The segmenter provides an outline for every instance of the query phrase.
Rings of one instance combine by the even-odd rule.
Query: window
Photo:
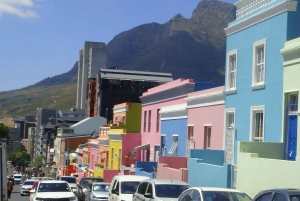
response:
[[[145,182],[141,184],[140,184],[138,188],[138,193],[142,195],[144,195],[146,191],[148,184],[149,183]]]
[[[235,133],[235,109],[226,109],[225,116],[226,120],[225,118],[225,163],[229,164],[233,164],[234,163],[234,159]]]
[[[151,110],[149,110],[148,117],[148,132],[152,131],[151,130]]]
[[[166,146],[166,137],[167,136],[163,135],[161,137],[161,155],[164,156],[165,156]]]
[[[169,151],[168,152],[168,153],[174,155],[172,156],[177,156],[178,148],[178,135],[173,135],[173,142],[171,147]]]
[[[227,75],[226,91],[233,91],[235,92],[236,88],[236,84],[237,68],[237,50],[235,50],[228,53]]]
[[[110,166],[111,164],[111,169],[113,169],[114,157],[114,148],[112,148],[111,151],[111,163]]]
[[[143,127],[143,131],[146,132],[146,128],[147,116],[147,111],[144,111],[144,118]]]
[[[209,126],[205,126],[205,142],[204,140],[205,144],[204,148],[206,149],[210,149],[211,145],[211,127]]]
[[[160,113],[159,115],[160,109],[157,109],[157,113],[156,122],[156,132],[159,132],[160,126]]]
[[[252,83],[252,88],[255,89],[259,88],[263,88],[265,83],[265,51],[266,41],[265,39],[254,43],[253,52],[253,64]]]
[[[284,196],[282,194],[276,193],[275,194],[275,195],[273,199],[273,201],[285,201],[286,200]],[[299,201],[299,198],[298,199]]]
[[[194,126],[188,126],[188,141],[193,141],[193,140]]]
[[[258,106],[256,107],[251,107],[251,121],[253,122],[250,122],[251,127],[252,140],[255,141],[261,142],[264,141],[264,106]]]
[[[122,149],[119,149],[119,153],[118,162],[118,169],[120,169],[122,160]]]

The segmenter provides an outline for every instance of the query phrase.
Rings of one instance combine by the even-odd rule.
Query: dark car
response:
[[[260,191],[253,199],[253,201],[300,201],[300,189],[286,188],[288,189],[272,189]]]
[[[82,177],[78,184],[78,190],[75,194],[77,197],[79,201],[81,201],[85,200],[85,192],[90,190],[90,189],[92,185],[92,183],[97,182],[102,182],[104,181],[103,178],[99,177]]]

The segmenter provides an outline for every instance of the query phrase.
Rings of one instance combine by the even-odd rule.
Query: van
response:
[[[114,176],[110,185],[108,201],[132,201],[132,197],[136,190],[140,182],[147,179],[151,179],[150,178],[145,176],[131,175],[116,175],[118,176]]]

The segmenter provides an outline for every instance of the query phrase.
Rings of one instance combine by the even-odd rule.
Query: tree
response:
[[[9,128],[2,123],[0,123],[0,138],[9,138],[10,137],[9,134]]]
[[[16,149],[11,152],[7,155],[8,160],[12,161],[12,164],[16,166],[22,167],[24,169],[30,161],[30,155],[24,151],[23,151],[19,148],[17,149]]]

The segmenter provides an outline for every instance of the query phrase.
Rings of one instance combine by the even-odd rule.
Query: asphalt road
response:
[[[9,198],[8,201],[29,201],[29,196],[21,196],[20,193],[20,186],[19,184],[15,184],[12,192],[10,200]]]

